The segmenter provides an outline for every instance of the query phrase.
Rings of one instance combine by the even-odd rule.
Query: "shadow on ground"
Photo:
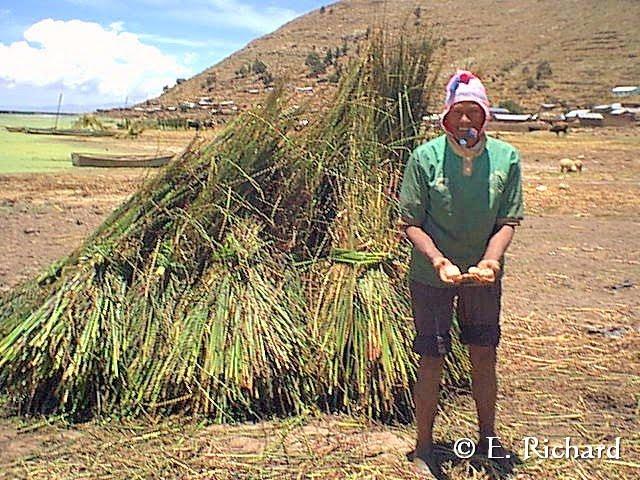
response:
[[[486,455],[476,454],[469,458],[462,458],[455,453],[453,442],[434,442],[434,456],[432,461],[424,463],[428,468],[429,472],[424,471],[425,474],[429,473],[438,480],[448,480],[451,478],[444,470],[451,470],[460,465],[465,464],[469,474],[473,471],[485,473],[490,480],[506,480],[512,478],[515,468],[523,463],[516,453],[510,449],[506,449],[506,457],[500,457],[490,458]],[[412,452],[407,453],[407,460],[412,461]]]

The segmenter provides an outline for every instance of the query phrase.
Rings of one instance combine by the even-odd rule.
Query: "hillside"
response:
[[[640,14],[640,2],[632,0],[476,0],[472,6],[464,0],[429,1],[375,0],[344,0],[298,17],[274,32],[252,41],[244,48],[150,102],[168,106],[209,96],[213,101],[234,100],[240,108],[251,104],[263,95],[264,85],[257,74],[250,73],[241,79],[236,72],[251,65],[257,59],[264,63],[274,78],[285,77],[292,88],[313,86],[315,91],[297,94],[320,99],[333,88],[335,66],[330,65],[325,74],[310,79],[305,60],[312,50],[323,60],[328,49],[342,51],[347,45],[347,56],[355,53],[357,41],[365,36],[369,25],[387,24],[391,30],[404,29],[414,34],[432,31],[436,39],[446,45],[438,51],[442,69],[435,99],[438,104],[446,77],[457,67],[469,67],[478,73],[487,85],[492,102],[497,105],[501,101],[512,100],[534,110],[540,103],[561,101],[570,106],[612,101],[610,90],[615,85],[636,84],[640,81],[640,30],[636,27]],[[344,62],[344,56],[337,63]]]

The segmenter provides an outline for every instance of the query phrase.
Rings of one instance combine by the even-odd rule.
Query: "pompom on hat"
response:
[[[464,70],[458,70],[449,80],[446,87],[446,95],[444,111],[441,117],[441,122],[444,129],[444,119],[454,104],[465,101],[471,101],[480,105],[485,113],[485,117],[482,129],[484,131],[490,118],[489,108],[490,104],[487,95],[486,90],[480,79],[471,72]]]

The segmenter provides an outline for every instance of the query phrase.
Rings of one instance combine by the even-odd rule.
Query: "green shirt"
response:
[[[464,273],[482,259],[489,240],[497,226],[508,224],[517,225],[523,218],[523,204],[519,152],[509,144],[487,136],[485,148],[474,160],[471,175],[463,175],[463,158],[455,153],[449,144],[445,134],[415,148],[407,163],[400,192],[400,210],[403,222],[421,227],[431,237],[438,249]],[[422,283],[440,287],[450,286],[440,280],[429,260],[414,247],[412,252],[409,277]]]

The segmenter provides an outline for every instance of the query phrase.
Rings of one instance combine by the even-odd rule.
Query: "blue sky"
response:
[[[173,84],[176,77],[189,77],[216,63],[253,39],[270,32],[295,17],[329,3],[309,0],[281,0],[266,2],[247,0],[66,0],[60,1],[0,0],[0,108],[25,109],[54,106],[61,90],[64,96],[63,103],[67,110],[89,109],[110,105],[122,105],[127,97],[130,104],[159,94],[164,84]]]

